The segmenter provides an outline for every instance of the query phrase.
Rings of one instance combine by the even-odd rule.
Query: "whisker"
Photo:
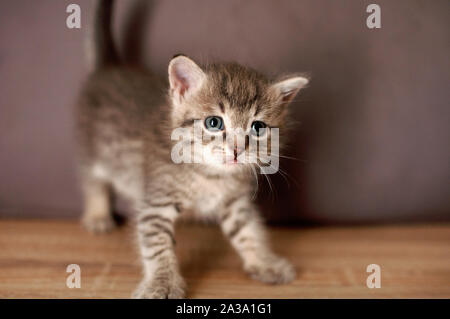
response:
[[[252,200],[254,200],[255,199],[259,188],[259,184],[258,177],[255,167],[252,165],[250,165],[251,171],[252,169],[252,173],[255,177],[256,183],[256,188],[252,196]]]
[[[307,162],[308,161],[297,158],[283,155],[282,155],[277,155],[281,158],[283,158],[291,160],[299,161],[303,162]]]
[[[272,203],[274,201],[275,197],[275,192],[274,192],[270,178],[267,175],[269,174],[262,174],[265,178],[266,179],[270,189]],[[257,163],[256,164],[261,170],[262,166]]]
[[[290,189],[290,183],[288,178],[288,174],[285,172],[279,167],[278,169],[278,173],[280,173],[280,174],[286,182],[288,186],[288,189]]]

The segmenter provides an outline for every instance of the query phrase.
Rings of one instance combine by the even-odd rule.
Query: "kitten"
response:
[[[265,134],[270,135],[266,128],[283,128],[289,103],[308,80],[297,75],[277,81],[270,80],[252,69],[233,63],[208,65],[202,68],[186,56],[176,56],[170,61],[168,69],[169,81],[168,95],[163,81],[146,70],[123,65],[114,49],[110,28],[112,1],[99,1],[97,10],[94,37],[95,68],[84,85],[78,103],[77,113],[81,179],[85,205],[82,221],[87,229],[94,232],[107,232],[115,226],[111,213],[110,196],[112,190],[128,198],[137,212],[137,231],[144,273],[144,278],[132,296],[138,298],[185,298],[185,283],[179,272],[178,264],[174,251],[174,224],[178,217],[188,210],[201,217],[214,217],[243,261],[244,268],[252,278],[268,283],[287,283],[294,279],[295,271],[292,265],[272,252],[267,241],[260,215],[252,200],[255,185],[253,173],[257,164],[238,161],[249,149],[249,140],[257,140]],[[175,164],[172,159],[172,148],[176,142],[171,139],[172,130],[181,127],[192,133],[196,123],[201,123],[201,137],[225,136],[237,128],[249,133],[244,148],[226,138],[220,146],[211,147],[212,142],[193,134],[187,144],[199,142],[201,152],[208,160],[204,162]],[[253,151],[250,156],[261,158]],[[223,162],[216,159],[223,155]]]

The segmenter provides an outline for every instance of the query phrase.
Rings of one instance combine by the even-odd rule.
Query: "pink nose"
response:
[[[240,148],[236,147],[234,149],[234,157],[236,160],[238,156],[243,153],[245,149],[244,148]]]

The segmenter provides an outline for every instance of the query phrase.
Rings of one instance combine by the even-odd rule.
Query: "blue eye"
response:
[[[251,134],[252,134],[258,137],[262,136],[266,133],[266,129],[267,125],[264,122],[260,121],[254,121],[251,126]]]
[[[221,117],[217,116],[210,116],[205,119],[205,125],[207,129],[214,132],[215,131],[219,131],[224,129],[223,121]]]

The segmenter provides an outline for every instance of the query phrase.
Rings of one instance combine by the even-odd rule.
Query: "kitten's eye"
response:
[[[254,121],[251,126],[251,134],[258,137],[263,136],[266,132],[266,128],[267,126],[264,122],[260,121]]]
[[[224,129],[223,121],[221,117],[217,116],[210,116],[205,119],[205,125],[208,130],[213,131],[219,131]]]

